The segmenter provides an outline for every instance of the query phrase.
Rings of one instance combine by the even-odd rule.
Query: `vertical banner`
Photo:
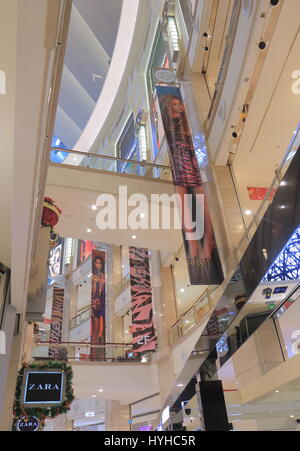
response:
[[[132,308],[132,324],[133,346],[133,351],[138,352],[155,351],[156,347],[156,340],[153,319],[152,297],[150,273],[149,255],[147,249],[131,247],[129,248],[130,266],[131,298]]]
[[[106,341],[105,327],[106,307],[106,269],[105,260],[106,254],[102,251],[92,250],[92,266],[91,289],[91,344],[104,345]],[[105,348],[99,348],[91,346],[91,350],[90,354],[91,360],[105,360]]]
[[[58,360],[60,352],[58,347],[51,347],[51,343],[53,344],[57,344],[61,343],[62,339],[63,314],[64,306],[64,289],[54,285],[53,290],[53,298],[51,318],[50,333],[50,337],[49,339],[50,345],[48,354],[50,358]]]
[[[160,107],[161,115],[169,148],[169,152],[176,194],[179,195],[180,202],[179,209],[182,215],[182,230],[191,285],[219,285],[224,279],[223,273],[209,211],[199,167],[193,142],[192,135],[181,94],[180,88],[171,86],[156,86]]]

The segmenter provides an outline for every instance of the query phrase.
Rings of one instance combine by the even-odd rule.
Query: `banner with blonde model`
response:
[[[93,347],[93,345],[105,345],[106,339],[105,328],[106,306],[106,254],[102,251],[92,250],[92,265],[91,288],[91,329],[90,333],[91,337],[91,347],[90,356],[91,360],[105,360],[105,347]]]
[[[223,273],[216,242],[202,179],[193,141],[191,129],[188,120],[180,89],[173,86],[156,86],[161,115],[168,145],[175,189],[180,201],[179,210],[182,217],[182,229],[186,255],[190,281],[192,285],[218,285],[224,280]]]
[[[134,247],[129,247],[130,267],[131,294],[132,316],[132,325],[131,329],[133,337],[133,351],[139,353],[147,352],[156,350],[156,340],[153,319],[152,297],[150,271],[149,257],[148,250]]]
[[[50,332],[49,343],[52,344],[60,344],[62,340],[63,315],[64,307],[64,289],[57,286],[53,286],[53,296],[50,328]],[[48,352],[49,357],[55,360],[59,360],[59,356],[62,349],[56,346],[52,346],[52,348],[50,344],[49,350],[49,354]]]

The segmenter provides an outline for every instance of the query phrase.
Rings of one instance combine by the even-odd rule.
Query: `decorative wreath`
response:
[[[71,405],[75,398],[73,394],[72,382],[73,376],[72,367],[63,362],[44,362],[46,363],[32,364],[23,364],[22,368],[19,370],[15,395],[15,400],[13,410],[14,417],[13,428],[21,417],[36,417],[44,427],[46,419],[53,419],[56,417],[69,411]],[[60,407],[43,407],[27,408],[20,404],[24,370],[28,368],[31,369],[39,369],[43,370],[52,369],[64,370],[66,377],[66,391],[65,400]]]

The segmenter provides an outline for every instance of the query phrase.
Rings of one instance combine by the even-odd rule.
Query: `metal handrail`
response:
[[[199,306],[203,301],[207,300],[208,307],[210,305],[210,301],[212,293],[218,289],[218,286],[209,286],[201,295],[189,309],[181,316],[177,322],[170,327],[169,332],[170,341],[173,346],[177,343],[172,343],[173,339],[172,340],[173,332],[177,330],[177,342],[186,335],[191,332],[191,330],[198,325],[203,322],[203,318],[199,319],[196,314]],[[189,317],[193,314],[194,318],[193,317],[194,322],[185,330],[185,324]],[[212,310],[212,305],[210,310]],[[206,316],[210,313],[208,312]]]
[[[120,157],[114,157],[110,155],[106,155],[90,153],[68,149],[61,148],[57,147],[52,147],[51,146],[50,151],[58,151],[75,154],[81,155],[85,157],[92,158],[97,158],[110,160],[120,162],[129,163],[137,165],[146,166],[160,169],[169,170],[172,168],[169,166],[161,165],[159,164],[151,163],[144,161],[119,158]]]
[[[82,324],[90,319],[91,315],[91,306],[89,306],[70,320],[69,328],[72,330],[73,329],[80,326]],[[83,317],[86,312],[89,312],[88,316],[83,318]]]

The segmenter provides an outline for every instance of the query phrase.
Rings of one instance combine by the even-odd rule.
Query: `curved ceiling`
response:
[[[113,53],[118,32],[123,0],[78,0],[74,0],[72,10],[68,41],[57,112],[54,135],[58,137],[66,147],[73,148],[85,127],[95,107],[102,90],[109,68]]]

